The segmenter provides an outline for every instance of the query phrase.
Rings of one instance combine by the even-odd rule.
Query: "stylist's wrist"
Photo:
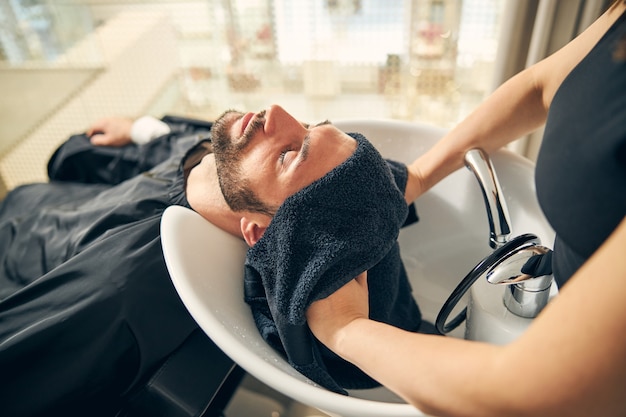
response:
[[[333,351],[340,346],[344,330],[355,320],[362,318],[367,318],[369,314],[369,302],[367,282],[367,270],[325,298],[313,302],[308,308],[306,312],[306,316],[309,327],[317,339]]]
[[[363,331],[367,331],[367,326],[371,319],[364,317],[358,317],[346,323],[342,328],[336,330],[332,342],[332,346],[327,346],[334,352],[345,360],[351,361],[351,354],[353,351],[353,346],[356,342],[358,344]]]
[[[329,304],[327,299],[323,299],[315,302],[309,307],[306,313],[307,321],[310,329],[317,339],[327,347],[334,351],[339,347],[344,337],[345,332],[350,323],[360,317],[351,315],[347,316],[329,308]]]
[[[422,174],[419,168],[415,162],[407,167],[408,172],[406,188],[405,189],[405,199],[408,204],[413,203],[425,190],[425,182]]]
[[[349,353],[349,347],[348,343],[350,339],[350,334],[354,334],[356,328],[361,320],[367,321],[369,319],[358,316],[356,316],[349,319],[343,318],[340,320],[326,320],[322,322],[311,318],[308,319],[310,329],[318,340],[328,348],[343,358]]]

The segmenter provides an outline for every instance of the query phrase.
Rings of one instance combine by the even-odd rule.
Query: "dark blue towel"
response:
[[[340,358],[316,340],[306,324],[305,311],[312,302],[326,297],[367,269],[371,318],[416,332],[421,322],[421,315],[411,293],[411,289],[401,260],[397,237],[409,211],[403,196],[407,178],[407,167],[397,162],[385,161],[374,147],[361,134],[350,134],[357,142],[357,149],[349,158],[322,178],[285,200],[262,237],[247,253],[244,284],[245,300],[251,307],[255,322],[263,338],[274,348],[284,353],[292,366],[315,382],[335,392],[346,393],[344,389],[369,388],[379,384],[356,367]]]

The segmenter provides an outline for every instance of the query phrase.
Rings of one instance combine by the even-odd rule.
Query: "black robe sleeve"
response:
[[[212,122],[174,116],[165,116],[162,120],[170,126],[172,132],[159,137],[144,145],[131,144],[123,147],[95,146],[91,144],[88,137],[84,134],[73,135],[54,152],[48,163],[47,169],[50,180],[79,182],[91,184],[97,183],[114,185],[150,169],[167,159],[171,155],[174,142],[183,135],[208,132],[212,126]]]

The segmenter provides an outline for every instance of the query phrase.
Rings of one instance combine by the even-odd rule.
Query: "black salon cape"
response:
[[[21,186],[9,193],[0,205],[0,416],[51,415],[114,415],[120,396],[153,370],[197,327],[177,295],[167,272],[162,253],[159,231],[161,214],[168,205],[185,203],[179,162],[186,151],[210,128],[210,124],[191,124],[165,117],[174,131],[146,145],[117,148],[92,146],[84,135],[73,136],[57,150],[49,162],[50,183]]]

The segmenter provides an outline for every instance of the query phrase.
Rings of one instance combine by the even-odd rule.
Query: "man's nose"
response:
[[[277,138],[293,133],[294,129],[299,125],[297,121],[281,107],[277,105],[271,105],[266,114],[266,119],[265,132],[268,136]]]

